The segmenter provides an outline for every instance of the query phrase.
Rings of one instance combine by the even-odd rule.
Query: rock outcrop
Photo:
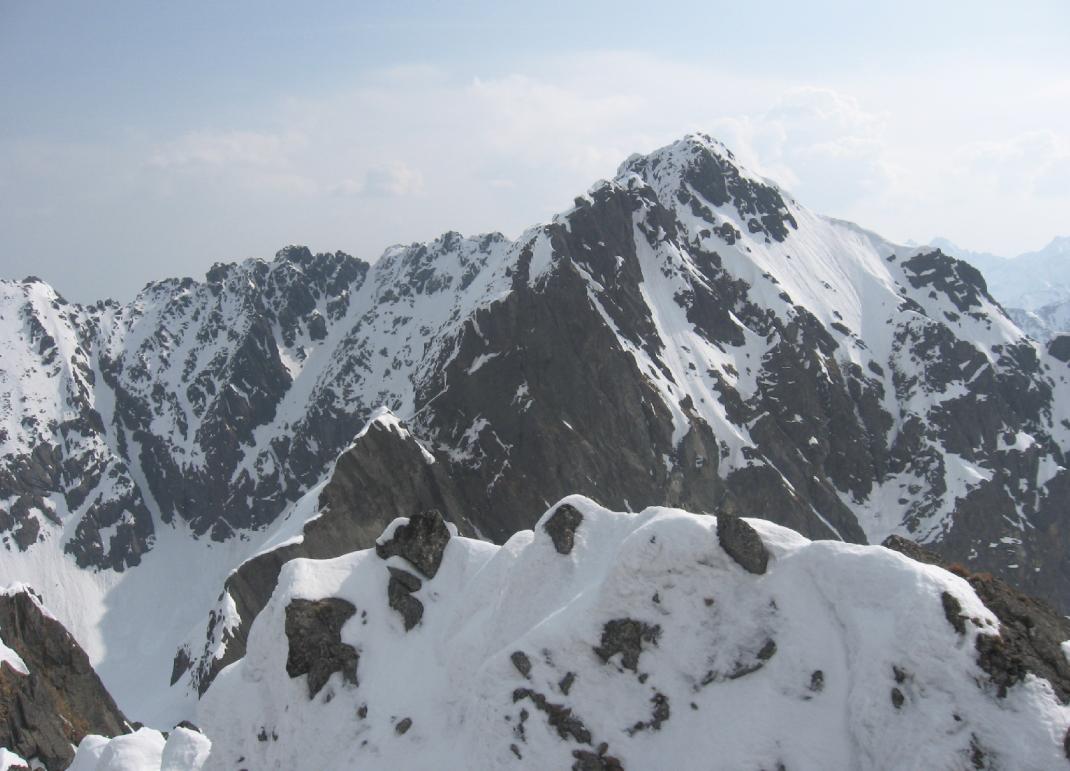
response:
[[[571,553],[574,543],[576,530],[582,522],[582,514],[573,507],[567,504],[563,504],[557,508],[544,524],[543,528],[551,537],[555,550],[559,553],[565,555]]]
[[[284,629],[288,645],[286,672],[291,678],[307,675],[309,698],[314,698],[327,682],[332,674],[340,672],[343,680],[353,685],[358,685],[357,672],[359,654],[352,646],[341,642],[341,629],[347,620],[355,614],[356,608],[348,601],[333,597],[314,601],[295,599],[287,606]]]
[[[111,737],[126,733],[132,729],[96,675],[85,653],[62,625],[45,610],[32,590],[25,588],[0,594],[0,641],[19,656],[25,667],[25,673],[6,662],[0,665],[0,745],[27,759],[35,759],[50,769],[65,769],[74,756],[74,748],[88,734],[98,734]]]
[[[902,537],[894,536],[884,541],[883,545],[923,563],[938,565],[964,578],[999,622],[997,634],[978,635],[976,642],[979,666],[987,672],[1000,693],[1005,695],[1008,688],[1019,682],[1029,673],[1046,680],[1064,704],[1070,704],[1070,665],[1063,644],[1070,639],[1070,619],[1057,612],[1046,603],[1023,593],[988,573],[970,571],[959,564],[949,563],[934,553]],[[946,592],[941,598],[948,621],[959,634],[966,634],[968,617],[963,613],[958,599]]]
[[[720,514],[717,520],[717,534],[720,545],[738,564],[750,573],[760,575],[766,572],[768,561],[768,553],[757,532],[743,520],[735,516]]]
[[[444,551],[450,539],[451,535],[439,510],[432,509],[422,512],[415,513],[404,523],[399,525],[386,537],[382,537],[376,540],[375,547],[376,554],[383,560],[396,556],[404,558],[429,579],[434,577],[439,569]]]

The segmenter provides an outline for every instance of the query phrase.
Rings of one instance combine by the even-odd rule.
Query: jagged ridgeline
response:
[[[567,494],[582,493],[620,511],[660,505],[765,517],[814,538],[878,543],[891,534],[905,535],[974,570],[988,570],[1069,610],[1066,447],[1070,446],[1068,367],[1021,333],[991,297],[978,271],[937,251],[894,245],[858,227],[812,214],[775,185],[744,170],[723,145],[698,134],[623,164],[614,180],[596,184],[568,210],[512,241],[499,234],[466,238],[452,232],[430,243],[390,248],[376,263],[289,246],[272,260],[215,266],[203,282],[177,278],[148,285],[131,304],[72,305],[39,280],[0,283],[0,520],[7,576],[35,583],[89,652],[123,707],[140,699],[131,671],[192,686],[209,681],[226,649],[269,599],[281,564],[291,556],[331,556],[367,546],[394,516],[412,516],[416,503],[438,506],[464,533],[502,542]],[[149,585],[178,580],[184,589],[154,626],[156,652],[117,661],[125,613],[156,613],[152,593],[123,578],[132,573]],[[403,420],[419,450],[372,451],[380,440],[367,436],[332,466],[381,405]],[[94,601],[71,604],[56,596],[58,575]]]

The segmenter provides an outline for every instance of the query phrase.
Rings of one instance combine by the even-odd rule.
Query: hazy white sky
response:
[[[966,247],[1011,255],[1038,248],[1070,226],[1070,2],[898,2],[881,9],[845,2],[740,3],[690,2],[395,3],[368,11],[358,3],[184,2],[43,3],[32,0],[0,1],[0,278],[39,274],[71,299],[130,298],[147,280],[173,275],[201,275],[213,261],[270,255],[289,242],[374,259],[391,243],[430,239],[445,230],[518,232],[562,209],[632,152],[646,152],[696,129],[719,136],[750,167],[777,180],[805,204],[820,212],[856,221],[897,241],[946,236]]]

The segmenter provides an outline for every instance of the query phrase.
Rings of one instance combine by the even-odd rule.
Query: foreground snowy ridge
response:
[[[1052,769],[1066,766],[1063,744],[1070,716],[1049,682],[1031,675],[1000,681],[990,661],[982,669],[979,653],[997,632],[1000,623],[963,578],[881,547],[811,540],[764,520],[694,515],[677,509],[649,508],[637,514],[613,513],[578,495],[550,508],[532,531],[519,532],[500,547],[458,536],[433,512],[392,523],[374,548],[325,561],[298,559],[286,565],[271,601],[253,624],[246,656],[220,673],[200,704],[196,721],[204,735],[180,728],[168,738],[147,730],[108,742],[89,736],[78,750],[76,770],[172,767],[180,752],[192,768],[383,768],[430,769],[506,768],[646,769],[691,767],[697,759],[730,769],[971,768]]]

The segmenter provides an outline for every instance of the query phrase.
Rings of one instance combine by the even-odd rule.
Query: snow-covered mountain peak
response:
[[[679,171],[691,165],[701,156],[710,155],[721,161],[737,165],[735,155],[724,143],[702,132],[694,132],[686,135],[671,143],[646,154],[634,153],[622,162],[618,168],[616,177],[623,177],[636,172],[639,168],[647,165],[658,166],[664,165]]]
[[[717,224],[713,212],[726,216],[737,231],[767,237],[779,242],[787,238],[789,231],[797,228],[797,223],[781,192],[773,183],[743,168],[724,144],[703,134],[692,134],[644,156],[633,156],[619,168],[617,180],[627,186],[629,177],[638,176],[655,191],[663,206],[671,210],[683,208],[713,224]]]
[[[374,265],[374,281],[380,297],[389,298],[411,294],[435,294],[446,291],[461,292],[468,289],[478,274],[500,270],[513,242],[498,232],[468,236],[450,230],[429,242],[394,246],[387,249]]]

